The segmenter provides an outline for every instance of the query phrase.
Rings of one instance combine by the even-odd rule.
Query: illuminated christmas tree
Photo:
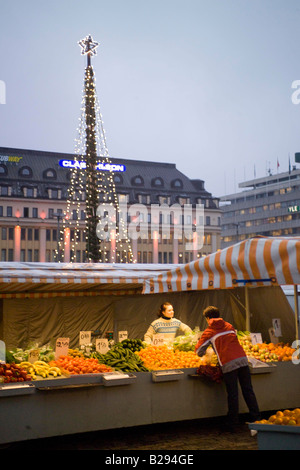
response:
[[[73,232],[73,237],[68,244],[72,253],[71,261],[75,260],[76,249],[82,239],[80,232],[80,221],[85,215],[85,241],[86,261],[95,262],[133,262],[132,252],[125,226],[127,221],[122,217],[115,187],[113,168],[108,151],[103,123],[96,91],[94,70],[91,64],[91,57],[96,55],[97,44],[90,35],[78,42],[82,50],[82,54],[87,56],[87,64],[85,70],[81,115],[75,151],[75,159],[72,166],[66,213],[64,221],[64,229]],[[105,218],[105,233],[100,222]]]

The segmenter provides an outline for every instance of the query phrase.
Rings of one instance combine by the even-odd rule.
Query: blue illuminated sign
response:
[[[121,164],[115,164],[103,162],[101,162],[96,165],[97,170],[102,171],[122,172],[126,171],[126,166]],[[68,160],[59,160],[59,165],[64,168],[72,168],[85,169],[86,167],[86,162],[82,161]]]

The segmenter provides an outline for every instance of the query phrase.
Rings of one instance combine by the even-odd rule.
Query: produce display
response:
[[[61,356],[57,359],[49,362],[50,369],[53,368],[59,368],[64,375],[75,374],[87,374],[96,373],[111,372],[112,368],[102,363],[102,364],[95,358],[85,358],[85,357],[65,355],[66,356]]]
[[[238,334],[239,342],[243,347],[248,357],[252,357],[257,359],[263,362],[292,361],[292,356],[295,350],[289,344],[285,344],[281,342],[275,344],[273,343],[261,343],[253,345],[251,341],[251,337],[249,332],[243,332],[239,331]]]
[[[290,410],[286,409],[282,411],[278,410],[275,414],[269,415],[271,416],[267,419],[263,419],[255,422],[255,423],[264,424],[283,425],[300,426],[300,408],[296,408],[292,410]]]
[[[26,349],[16,348],[6,353],[8,357],[8,362],[20,363],[24,361],[28,361],[28,357],[30,353],[30,351],[34,350],[38,351],[39,356],[38,359],[45,362],[49,362],[51,360],[55,359],[55,353],[52,347],[48,344],[41,346],[36,345],[38,344],[32,344]]]
[[[192,351],[183,351],[176,349],[175,350],[171,348],[166,345],[156,346],[149,345],[136,353],[141,359],[146,367],[150,370],[158,370],[178,368],[191,368],[201,366],[199,365],[203,363],[203,359],[198,356]]]
[[[23,369],[27,371],[31,378],[31,380],[35,380],[38,378],[45,378],[51,376],[56,377],[62,375],[61,371],[58,367],[49,365],[51,364],[44,361],[39,360],[32,363],[27,361],[23,361],[18,365]]]
[[[144,372],[169,369],[197,368],[197,374],[219,383],[222,377],[217,357],[212,347],[208,348],[205,355],[200,358],[194,352],[200,333],[197,327],[193,332],[179,336],[172,341],[161,345],[148,345],[140,339],[126,339],[115,344],[111,343],[108,351],[104,354],[96,351],[95,344],[84,345],[79,348],[69,349],[67,355],[61,356],[55,360],[55,351],[48,345],[39,347],[35,344],[25,349],[17,348],[6,352],[6,363],[0,363],[0,382],[4,383],[36,380],[81,374],[102,373],[114,371],[131,372]],[[247,355],[264,362],[291,361],[295,349],[284,343],[270,343],[252,344],[250,332],[246,331],[238,331],[237,336]],[[33,349],[39,360],[32,361],[30,354]]]
[[[0,383],[22,382],[32,380],[31,375],[29,375],[27,371],[19,365],[7,363],[0,363]]]
[[[169,343],[172,347],[174,350],[187,351],[194,351],[199,338],[200,332],[199,328],[197,326],[192,332],[188,332],[182,335],[177,336],[176,338]]]
[[[139,355],[139,352],[144,350],[144,346],[141,340],[124,340],[115,345],[105,354],[101,354],[97,352],[92,353],[93,357],[96,357],[100,362],[109,366],[115,370],[119,371],[128,372],[144,372],[148,371],[147,365],[145,363]]]

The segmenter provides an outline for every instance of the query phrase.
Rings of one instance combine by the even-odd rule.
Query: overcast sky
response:
[[[300,0],[91,0],[84,2],[73,0],[15,0],[11,2],[0,0],[0,146],[70,153],[74,153],[86,61],[77,42],[90,34],[100,45],[92,62],[96,76],[96,85],[107,138],[110,157],[175,163],[178,169],[189,177],[205,180],[205,188],[216,197],[234,192],[242,181],[266,175],[269,168],[274,173],[288,170],[289,157],[294,165],[294,153],[300,151],[300,104],[292,103],[292,83],[300,79]]]

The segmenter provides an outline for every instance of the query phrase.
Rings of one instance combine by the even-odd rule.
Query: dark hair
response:
[[[165,302],[160,306],[157,316],[160,317],[164,314],[163,313],[167,306],[171,306],[172,304],[168,302]]]
[[[206,318],[210,319],[215,318],[219,318],[220,316],[220,312],[218,308],[213,306],[208,306],[208,307],[204,309],[203,314]]]

